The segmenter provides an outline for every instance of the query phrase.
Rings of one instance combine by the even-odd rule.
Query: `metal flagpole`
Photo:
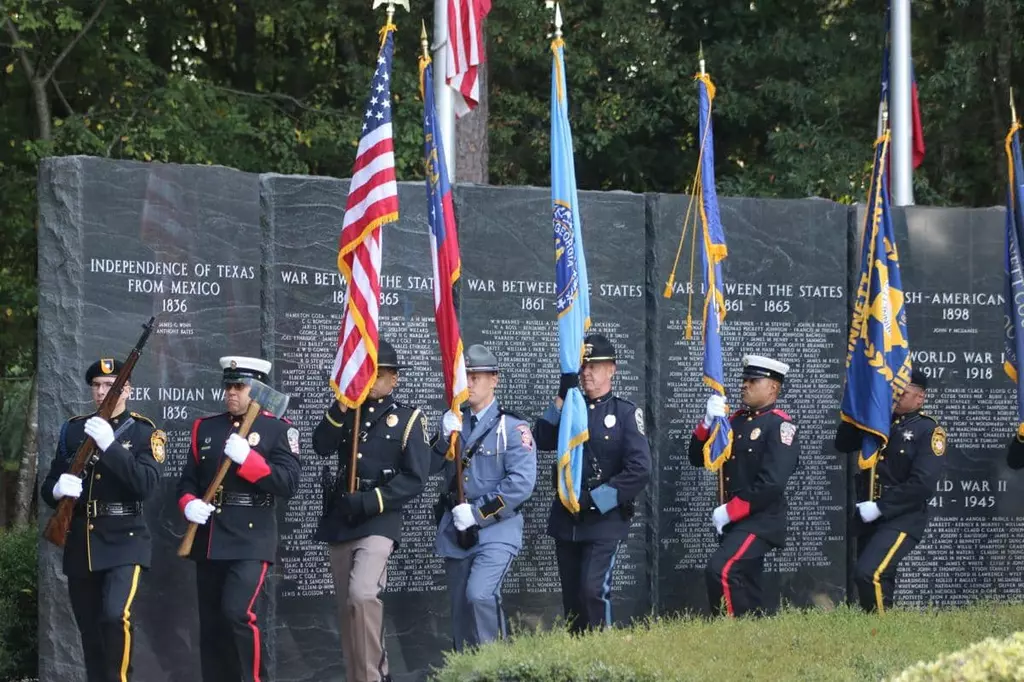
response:
[[[892,198],[894,206],[914,205],[912,179],[912,99],[911,76],[911,31],[910,0],[892,0],[891,6],[890,95],[890,119],[892,134],[891,146]]]
[[[433,47],[434,79],[434,92],[436,112],[436,120],[443,141],[445,158],[450,182],[454,184],[456,175],[455,156],[456,143],[455,136],[455,120],[451,89],[447,84],[447,61],[446,48],[449,42],[447,8],[448,0],[434,0],[434,29],[433,34],[435,43]]]

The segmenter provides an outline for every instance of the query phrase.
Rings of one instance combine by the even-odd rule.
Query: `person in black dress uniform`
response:
[[[127,381],[109,422],[94,414],[71,418],[61,428],[57,452],[40,490],[42,500],[53,509],[63,497],[77,499],[64,549],[63,570],[68,579],[69,596],[81,639],[88,682],[126,682],[132,678],[132,605],[138,593],[141,570],[149,568],[151,559],[151,536],[144,517],[143,504],[157,488],[165,456],[166,436],[147,418],[126,408],[131,385]],[[123,365],[115,359],[102,359],[89,366],[85,378],[97,407],[102,403]],[[100,454],[86,467],[81,478],[66,473],[80,445],[91,436]]]

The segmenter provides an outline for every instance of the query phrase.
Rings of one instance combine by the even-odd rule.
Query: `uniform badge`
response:
[[[291,452],[297,456],[300,454],[299,441],[299,433],[298,429],[293,427],[288,429],[287,434],[287,438]]]
[[[914,437],[913,431],[909,430],[904,430],[902,433],[903,439],[906,441],[912,441]]]
[[[251,432],[248,436],[248,442],[251,447],[254,447],[259,444],[261,438],[259,433],[255,432]]]
[[[389,414],[386,419],[386,423],[388,427],[394,427],[398,424],[399,420],[397,415],[393,414]]]
[[[941,426],[937,426],[933,432],[931,439],[931,446],[933,453],[937,456],[943,456],[946,451],[946,433]]]
[[[122,446],[127,450],[130,450],[132,444],[131,440],[124,440],[126,441],[121,441]]]
[[[151,450],[154,460],[158,463],[164,463],[166,455],[165,451],[166,435],[164,431],[160,430],[156,430],[151,434],[150,444]]]
[[[533,441],[532,434],[528,425],[524,424],[521,424],[516,427],[520,434],[522,445],[528,449],[533,449]]]
[[[616,423],[616,416],[613,414],[607,414],[604,419],[604,424],[606,428],[612,428]]]
[[[637,408],[635,412],[635,419],[636,425],[638,430],[641,435],[645,436],[645,424],[643,411],[641,408]]]
[[[751,440],[755,440],[759,437],[761,433],[761,429],[757,426],[751,433],[749,437]]]
[[[783,422],[780,426],[780,440],[787,446],[792,445],[795,435],[797,429],[796,425],[791,422]]]

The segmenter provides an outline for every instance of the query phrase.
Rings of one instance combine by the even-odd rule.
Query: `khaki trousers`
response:
[[[330,545],[329,552],[339,614],[343,654],[346,664],[346,681],[351,682],[381,682],[388,675],[388,662],[384,647],[383,606],[379,596],[386,585],[386,563],[395,546],[393,540],[380,536],[369,536],[349,542]]]

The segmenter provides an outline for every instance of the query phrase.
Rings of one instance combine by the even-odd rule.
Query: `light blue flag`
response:
[[[698,75],[700,160],[700,190],[697,195],[702,231],[702,261],[706,291],[703,319],[704,323],[704,349],[703,366],[704,382],[720,395],[725,396],[723,361],[721,345],[721,326],[726,314],[722,286],[722,263],[728,254],[723,227],[720,218],[715,180],[713,128],[711,118],[712,103],[715,95],[715,87],[708,74]],[[716,472],[731,455],[733,437],[729,417],[715,417],[703,449],[705,468]]]
[[[911,362],[899,261],[890,208],[886,174],[890,132],[886,130],[877,142],[862,245],[860,276],[849,337],[846,380],[840,418],[864,431],[858,466],[863,470],[872,469],[879,453],[888,443],[893,405],[910,380]]]
[[[1020,362],[1024,355],[1024,259],[1021,246],[1024,241],[1024,179],[1019,136],[1020,124],[1015,121],[1006,139],[1006,151],[1008,163],[1008,186],[1006,220],[1006,251],[1004,261],[1005,300],[1004,323],[1004,371],[1017,387],[1018,438],[1024,439],[1024,387],[1021,382],[1024,376],[1020,370]]]
[[[557,299],[556,303],[559,326],[560,364],[562,373],[578,373],[581,367],[584,337],[590,325],[589,285],[584,254],[575,175],[571,130],[569,122],[562,39],[557,37],[551,44],[553,54],[551,108],[551,178]],[[567,393],[561,412],[558,441],[558,494],[561,502],[571,513],[578,513],[583,471],[583,443],[588,440],[588,412],[583,394],[577,386]]]

